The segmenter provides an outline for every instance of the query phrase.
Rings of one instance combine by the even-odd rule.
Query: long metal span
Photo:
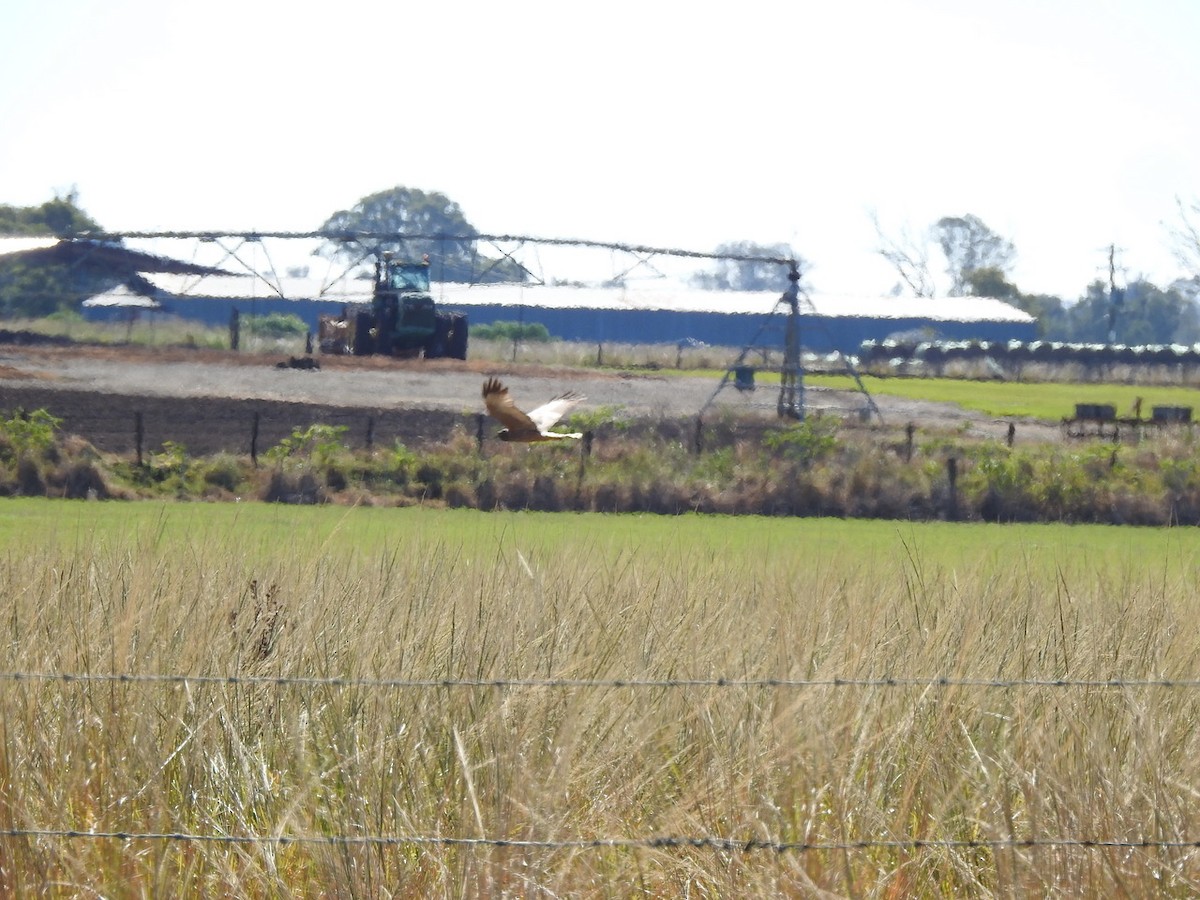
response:
[[[268,238],[279,239],[321,239],[346,243],[364,240],[385,240],[398,241],[419,240],[457,242],[487,241],[500,242],[535,243],[551,246],[574,246],[652,255],[661,255],[685,258],[773,263],[784,266],[797,266],[797,260],[793,258],[754,254],[732,254],[573,238],[549,238],[524,235],[490,234],[413,234],[396,232],[264,231],[130,231],[106,232],[82,232],[63,237],[67,239],[102,240],[135,239],[191,239],[205,241],[214,241],[224,237],[252,241]]]

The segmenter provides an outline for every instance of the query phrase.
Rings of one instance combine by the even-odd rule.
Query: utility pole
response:
[[[799,271],[796,261],[791,260],[788,275],[789,285],[782,299],[788,304],[787,321],[785,333],[785,352],[781,376],[781,387],[777,410],[780,417],[786,416],[799,420],[804,420],[804,391],[800,349]]]
[[[1110,305],[1108,319],[1108,341],[1110,345],[1116,343],[1116,324],[1119,310],[1124,300],[1124,289],[1118,289],[1115,283],[1115,245],[1110,244],[1108,251],[1108,266],[1110,291],[1109,295]]]

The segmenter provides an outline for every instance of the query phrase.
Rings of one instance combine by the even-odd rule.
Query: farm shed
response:
[[[555,338],[593,343],[677,343],[689,341],[721,346],[782,345],[786,308],[779,292],[712,291],[654,281],[614,287],[585,287],[542,285],[476,285],[436,283],[432,291],[439,305],[466,313],[472,325],[509,321],[543,324]],[[801,298],[801,342],[810,351],[855,353],[865,340],[881,340],[898,333],[920,332],[928,338],[948,340],[1026,341],[1036,338],[1035,319],[1003,301],[986,298],[877,298],[817,294]],[[339,311],[343,305],[370,302],[371,280],[345,278],[329,284],[310,278],[267,279],[251,275],[198,277],[162,273],[147,275],[170,313],[216,326],[226,325],[234,308],[244,315],[295,313],[315,331],[319,314]]]

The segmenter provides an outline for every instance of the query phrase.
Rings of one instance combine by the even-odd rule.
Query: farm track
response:
[[[137,422],[142,422],[142,447],[153,452],[168,440],[183,445],[193,454],[250,453],[257,421],[256,450],[264,451],[299,429],[314,424],[345,426],[348,445],[389,447],[398,441],[412,448],[448,440],[459,429],[474,437],[482,407],[478,390],[485,374],[497,374],[509,384],[518,400],[533,405],[569,388],[587,395],[588,406],[618,408],[622,416],[675,435],[712,398],[717,385],[711,378],[683,377],[654,372],[636,373],[476,361],[318,357],[319,371],[285,366],[287,356],[200,349],[34,343],[0,334],[0,411],[44,409],[63,420],[63,432],[80,436],[103,452],[128,453],[137,448]],[[901,426],[910,420],[924,427],[967,427],[981,436],[1002,437],[1008,426],[950,405],[875,397],[887,424]],[[749,418],[751,431],[779,423],[774,413],[775,392],[770,387],[742,394],[729,386],[719,393],[708,417]],[[805,395],[809,407],[845,411],[861,409],[864,398],[854,393],[811,389]],[[1021,423],[1021,440],[1058,439],[1060,429],[1043,423]]]

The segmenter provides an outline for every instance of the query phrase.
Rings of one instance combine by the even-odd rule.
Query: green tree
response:
[[[66,237],[85,232],[97,232],[101,230],[98,224],[78,206],[78,191],[73,188],[64,196],[59,196],[38,206],[22,207],[0,204],[0,235],[21,236],[51,236]]]
[[[995,269],[1003,278],[1011,267],[1015,254],[1014,245],[994,232],[976,216],[967,214],[962,216],[945,216],[916,238],[905,229],[896,236],[889,235],[881,225],[877,216],[872,216],[879,241],[877,252],[894,267],[901,280],[894,291],[898,295],[905,285],[918,297],[936,296],[937,288],[930,266],[930,246],[933,242],[941,249],[950,281],[947,292],[948,296],[964,296],[970,288],[970,274],[978,270]]]
[[[972,296],[995,298],[1005,300],[1014,300],[1018,298],[1020,293],[1016,285],[1007,280],[1005,272],[998,268],[989,266],[976,269],[965,274],[965,293]]]
[[[0,258],[0,317],[41,317],[63,309],[73,309],[82,299],[110,288],[119,280],[87,266],[73,265],[45,255],[37,257],[10,256]],[[82,233],[102,231],[101,227],[78,206],[78,193],[73,189],[67,194],[33,207],[0,206],[0,234],[14,236],[47,236],[68,237]]]
[[[967,290],[971,273],[981,269],[991,268],[1006,273],[1011,266],[1015,255],[1014,245],[994,232],[976,216],[968,214],[958,217],[943,217],[934,225],[934,235],[947,261],[947,272],[952,283],[948,292],[950,296],[963,296]]]
[[[998,268],[989,266],[976,269],[966,274],[966,293],[971,296],[998,298],[1008,302],[1033,316],[1037,321],[1039,337],[1045,337],[1051,333],[1062,330],[1064,318],[1064,305],[1060,298],[1046,294],[1034,295],[1022,293],[1016,285],[1008,281],[1004,272]]]
[[[1010,301],[1016,306],[1033,316],[1037,320],[1038,338],[1048,339],[1063,332],[1065,328],[1066,307],[1062,299],[1054,295],[1042,294],[1026,294],[1020,293]]]
[[[427,255],[431,261],[433,278],[442,281],[471,283],[526,280],[527,272],[511,259],[498,260],[478,254],[476,237],[479,232],[468,222],[459,204],[440,193],[398,186],[363,197],[350,209],[336,212],[322,224],[321,231],[344,235],[327,245],[327,251],[350,261],[360,261],[386,253],[416,261]],[[364,233],[387,236],[365,237]]]
[[[1130,345],[1182,343],[1191,344],[1200,340],[1200,312],[1192,301],[1174,288],[1163,290],[1147,281],[1134,281],[1117,295],[1114,324],[1117,343]],[[1098,280],[1089,286],[1084,297],[1066,310],[1062,332],[1052,335],[1057,339],[1080,342],[1107,343],[1109,336],[1110,318],[1114,313],[1114,298],[1108,283]]]
[[[794,260],[802,272],[804,265],[802,258],[787,244],[761,244],[750,241],[737,241],[720,244],[713,253],[725,257],[715,260],[713,270],[695,273],[690,280],[695,287],[711,290],[734,290],[738,291],[785,290],[788,286],[788,267],[764,258]]]

